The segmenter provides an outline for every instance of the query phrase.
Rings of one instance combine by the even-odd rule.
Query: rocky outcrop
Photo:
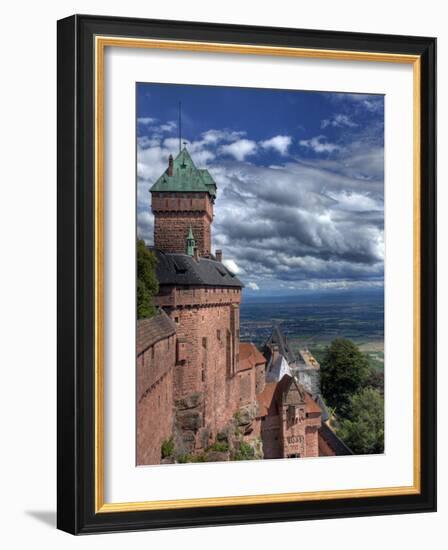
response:
[[[254,429],[254,425],[258,412],[258,406],[257,402],[242,408],[236,413],[234,417],[236,425],[242,432],[244,435],[248,435],[252,433]]]
[[[208,462],[216,462],[229,461],[230,456],[229,452],[225,452],[215,451],[211,451],[207,452],[205,456],[205,461]]]
[[[192,409],[188,410],[182,411],[176,411],[175,421],[178,429],[182,431],[190,431],[197,432],[201,426],[202,422],[202,415],[200,411]]]
[[[200,392],[195,392],[185,397],[175,401],[175,406],[178,411],[193,409],[199,407],[203,402],[204,395]]]
[[[202,411],[204,396],[202,392],[196,392],[175,401],[175,417],[173,437],[173,447],[172,456],[164,458],[164,463],[181,462],[219,462],[233,460],[246,460],[263,458],[262,446],[260,438],[254,436],[258,412],[258,404],[255,402],[240,408],[229,422],[216,435],[213,440],[210,428],[203,426],[203,416]]]

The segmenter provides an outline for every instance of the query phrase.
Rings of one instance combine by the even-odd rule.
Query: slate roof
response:
[[[286,336],[283,333],[278,325],[275,325],[271,334],[267,340],[265,344],[265,348],[269,348],[272,344],[276,344],[278,346],[280,354],[284,356],[289,363],[293,363],[296,359],[295,355],[289,346]]]
[[[137,356],[138,355],[159,341],[168,337],[176,333],[176,326],[174,322],[163,310],[159,309],[154,317],[137,320],[136,339]]]
[[[275,381],[280,381],[285,375],[292,376],[291,370],[287,361],[283,355],[278,355],[274,361],[270,360],[266,372],[266,381],[270,382]]]
[[[314,398],[316,403],[320,408],[322,412],[322,421],[325,422],[329,419],[330,416],[328,410],[321,394],[317,394]]]
[[[200,258],[197,260],[193,257],[186,254],[174,253],[165,253],[158,250],[154,250],[157,258],[156,274],[160,286],[166,285],[185,286],[200,286],[241,288],[244,286],[238,278],[220,262],[207,258]]]
[[[197,169],[190,155],[185,147],[184,147],[173,161],[173,175],[169,177],[167,169],[150,188],[150,192],[208,192],[212,197],[216,197],[217,186],[207,169]]]
[[[351,450],[336,434],[326,423],[322,423],[322,425],[319,431],[319,437],[322,437],[333,450],[337,456],[352,455],[353,453]]]

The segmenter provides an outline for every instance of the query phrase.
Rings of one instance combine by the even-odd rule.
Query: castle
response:
[[[328,424],[328,413],[319,392],[319,365],[307,350],[301,350],[297,358],[290,348],[279,327],[274,327],[272,334],[261,351],[253,344],[239,341],[240,306],[243,284],[222,262],[222,251],[211,251],[211,229],[217,186],[207,169],[197,169],[185,146],[174,160],[170,154],[167,169],[151,187],[152,209],[154,216],[154,252],[157,258],[157,277],[160,289],[154,300],[158,310],[154,317],[137,321],[137,465],[204,460],[210,461],[251,458],[307,457],[350,453],[349,449],[336,436]]]

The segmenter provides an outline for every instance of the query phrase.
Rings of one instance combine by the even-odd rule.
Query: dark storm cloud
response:
[[[331,154],[302,156],[299,144],[290,139],[287,159],[279,152],[278,164],[267,164],[260,161],[266,147],[243,133],[232,133],[212,129],[202,134],[201,138],[187,145],[198,167],[207,167],[218,185],[213,232],[214,248],[223,248],[224,256],[245,283],[262,288],[282,288],[328,287],[353,284],[380,285],[383,277],[384,175],[384,156],[381,131],[370,126],[365,130],[354,124],[344,128],[344,138]],[[166,160],[174,145],[169,139],[141,140],[138,153],[138,234],[151,243],[153,221],[149,206],[149,187],[166,167]],[[377,99],[357,98],[358,109],[377,110]],[[329,127],[340,129],[339,125],[327,123]],[[346,121],[340,117],[327,120]],[[233,151],[233,159],[229,158],[229,151]]]

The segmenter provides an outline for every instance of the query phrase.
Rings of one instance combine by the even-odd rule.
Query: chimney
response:
[[[215,251],[215,255],[216,261],[221,262],[222,262],[222,250],[218,249]]]
[[[170,153],[169,157],[168,166],[167,175],[169,176],[173,176],[173,157]]]
[[[199,251],[198,247],[195,247],[194,250],[194,259],[197,261],[199,261]]]

